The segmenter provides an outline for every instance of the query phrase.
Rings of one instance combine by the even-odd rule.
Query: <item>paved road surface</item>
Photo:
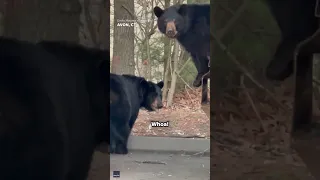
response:
[[[210,158],[207,156],[203,157],[199,156],[193,156],[181,154],[159,153],[151,152],[135,151],[126,156],[118,155],[111,155],[110,164],[110,180],[151,180],[192,180],[210,180]],[[113,171],[120,171],[120,178],[113,178],[112,175]]]
[[[109,166],[109,160],[108,155],[97,151],[94,155],[93,160],[89,174],[88,180],[102,180],[110,178],[110,179],[127,180],[156,180],[160,179],[177,180],[209,180],[210,174],[210,160],[209,156],[210,142],[208,139],[178,138],[150,137],[138,137],[130,136],[128,146],[130,150],[128,155],[111,155],[110,163],[111,169]],[[207,155],[186,155],[182,153],[177,153],[186,150],[190,153],[197,154],[204,153]],[[120,171],[120,178],[113,178],[112,175],[113,171]],[[175,154],[171,153],[162,153],[166,151],[176,152]]]
[[[150,152],[136,151],[123,156],[124,155],[111,155],[110,164],[111,168],[109,168],[108,155],[98,152],[94,154],[92,165],[89,175],[88,180],[100,180],[109,179],[106,177],[110,176],[110,180],[165,180],[163,179],[172,180],[209,180],[210,172],[210,158],[207,156],[193,156],[181,154],[160,153]],[[116,171],[120,171],[120,178],[113,178],[112,174],[114,170]]]

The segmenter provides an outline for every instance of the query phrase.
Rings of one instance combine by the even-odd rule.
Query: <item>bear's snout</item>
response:
[[[157,98],[153,101],[152,106],[151,104],[153,110],[160,109],[163,107],[163,104],[160,98]]]
[[[166,34],[169,38],[173,38],[175,37],[177,33],[175,23],[174,21],[169,21],[171,22],[167,22],[166,29]]]

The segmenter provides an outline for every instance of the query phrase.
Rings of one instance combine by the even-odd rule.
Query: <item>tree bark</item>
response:
[[[163,57],[164,67],[164,78],[163,76],[164,85],[162,93],[163,99],[167,99],[168,89],[168,80],[171,79],[170,72],[169,74],[169,69],[170,57],[169,59],[171,52],[171,46],[170,39],[166,37],[163,37],[164,53]],[[165,0],[165,7],[163,8],[166,8],[170,6],[170,0]]]
[[[122,26],[117,26],[118,23],[126,22],[130,24],[134,19],[134,1],[130,0],[131,1],[125,0],[114,0],[114,28],[113,49],[113,53],[112,72],[119,74],[128,74],[135,75],[134,48],[134,27]]]
[[[145,42],[146,50],[145,48],[146,52],[148,64],[147,65],[147,71],[146,78],[149,80],[153,79],[152,78],[152,62],[150,56],[151,58],[150,51],[150,39],[148,35],[151,28],[152,28],[154,27],[150,26],[152,24],[146,23],[145,30],[145,36],[146,40]],[[148,6],[147,8],[148,3],[145,3],[144,8],[145,18],[147,21],[148,17]]]
[[[177,75],[178,71],[177,72],[178,67],[179,57],[179,44],[176,39],[175,41],[174,46],[174,48],[173,69],[172,77],[171,81],[170,88],[168,95],[167,106],[170,107],[173,103],[173,98],[175,91],[176,83],[177,79]]]
[[[4,14],[1,10],[0,12],[0,36],[3,36],[4,32]]]
[[[165,66],[164,64],[164,72],[165,70],[164,75],[164,85],[162,93],[163,99],[167,99],[168,91],[169,87],[168,89],[168,81],[170,77],[170,69],[169,62],[170,64],[170,59],[168,55],[164,55],[168,57],[167,58],[164,62]],[[165,45],[165,49],[169,49],[171,51],[170,47],[168,46],[167,48]],[[171,54],[170,52],[169,54]]]
[[[98,35],[100,42],[100,47],[104,49],[110,49],[110,0],[102,0],[103,2],[103,6],[99,7],[101,8],[100,13],[100,23],[98,27]]]
[[[110,49],[110,20],[109,16],[110,10],[110,0],[79,0],[82,7],[82,12],[80,16],[81,25],[79,29],[79,39],[80,43],[86,46],[91,47],[106,49]]]

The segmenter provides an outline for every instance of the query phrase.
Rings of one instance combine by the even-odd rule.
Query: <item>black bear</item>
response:
[[[296,76],[294,110],[292,129],[293,133],[299,130],[310,130],[310,128],[315,127],[312,123],[312,100],[313,96],[312,89],[312,65],[313,67],[312,58],[312,50],[320,46],[312,42],[318,41],[317,38],[305,44],[300,48],[300,43],[305,40],[316,32],[319,26],[319,20],[315,15],[319,15],[319,6],[316,5],[317,0],[303,1],[305,0],[284,0],[280,1],[270,0],[266,0],[266,2],[281,31],[281,40],[274,55],[272,60],[269,63],[266,69],[266,76],[272,80],[283,80],[290,76],[294,73],[294,66],[296,62]],[[298,61],[294,62],[295,56],[296,56]]]
[[[270,62],[266,69],[266,75],[269,79],[276,80],[283,80],[290,76],[294,71],[294,64],[293,62],[295,49],[299,43],[309,37],[317,30],[318,26],[318,18],[315,16],[316,0],[305,1],[303,0],[284,0],[280,1],[270,0],[266,0],[266,2],[281,31],[281,40],[278,46],[275,54],[273,58]]]
[[[95,147],[102,142],[108,142],[109,125],[108,118],[108,85],[109,51],[98,50],[61,42],[44,42],[35,44],[8,38],[0,37],[0,165],[0,179],[53,180],[86,180]]]
[[[153,111],[159,109],[163,107],[162,100],[162,94],[161,90],[163,87],[163,82],[161,81],[156,84],[141,77],[137,77],[132,75],[117,75],[111,73],[110,76],[110,153],[123,154],[128,154],[127,143],[128,139],[131,131],[138,116],[140,108],[144,108],[149,111]]]
[[[176,38],[180,44],[184,47],[187,52],[189,52],[197,69],[198,73],[196,78],[193,83],[193,86],[198,87],[202,85],[202,103],[208,103],[208,91],[207,82],[210,77],[210,68],[208,56],[210,56],[210,4],[190,4],[188,5],[184,4],[181,5],[174,5],[167,8],[163,10],[159,6],[154,7],[154,13],[158,18],[157,22],[159,31],[164,34],[170,38]]]

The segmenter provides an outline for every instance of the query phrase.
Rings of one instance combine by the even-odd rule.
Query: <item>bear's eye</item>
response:
[[[164,19],[164,21],[165,23],[172,22],[176,23],[176,20],[174,19]]]

